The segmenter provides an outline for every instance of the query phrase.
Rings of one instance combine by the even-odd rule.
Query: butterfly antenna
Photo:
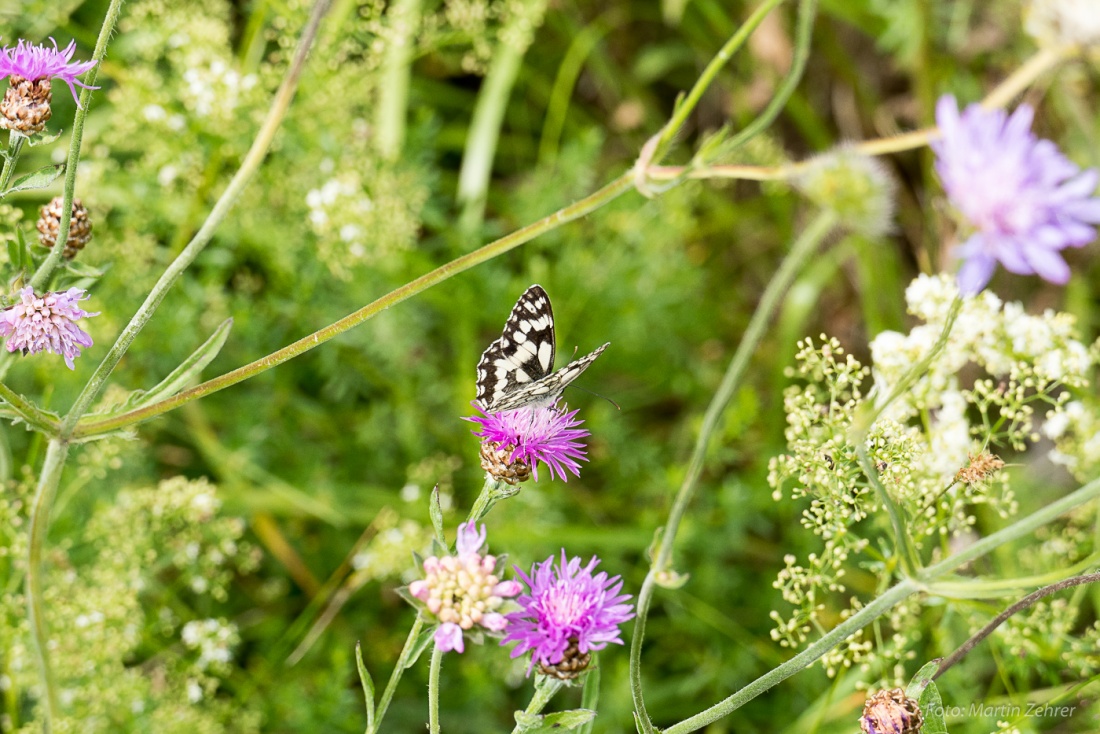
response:
[[[602,394],[595,392],[574,384],[570,386],[594,396],[605,400],[615,407],[619,411],[621,412],[621,406],[610,398]]]

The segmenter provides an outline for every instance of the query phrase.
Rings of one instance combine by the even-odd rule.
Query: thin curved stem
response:
[[[429,708],[429,734],[439,734],[440,730],[439,717],[439,686],[441,663],[443,652],[438,645],[434,645],[430,663],[428,692]]]
[[[952,654],[941,661],[935,673],[932,677],[934,681],[964,657],[975,647],[1014,614],[1028,608],[1041,599],[1065,589],[1081,585],[1100,581],[1100,572],[1096,572],[1063,580],[1037,590],[1011,605],[972,636]]]
[[[821,211],[798,238],[768,285],[723,378],[707,409],[683,480],[662,533],[652,566],[639,594],[631,646],[630,671],[631,688],[635,707],[645,727],[649,721],[644,705],[641,677],[641,650],[649,607],[658,577],[669,570],[675,540],[681,521],[693,497],[709,446],[724,411],[740,384],[751,357],[757,350],[768,325],[799,270],[838,221],[832,212]]]
[[[80,95],[80,102],[75,115],[67,159],[63,192],[63,199],[57,241],[63,245],[67,242],[71,221],[71,209],[74,196],[84,126],[91,100],[93,89],[83,88]],[[95,85],[101,63],[120,13],[122,0],[112,0],[104,19],[93,55],[93,60],[97,62],[85,75],[84,83],[90,87]],[[60,263],[65,247],[55,245],[30,280],[29,285],[36,291],[40,291],[47,286],[54,271]]]
[[[385,689],[379,699],[375,710],[374,729],[368,731],[368,734],[374,734],[379,728],[395,692],[398,683],[404,672],[408,667],[410,658],[424,625],[423,619],[418,615],[411,628]]]
[[[115,367],[145,325],[149,321],[169,290],[211,240],[216,229],[224,219],[263,162],[272,141],[292,101],[310,49],[317,34],[322,19],[331,5],[332,0],[317,0],[299,41],[295,54],[264,122],[238,170],[200,228],[188,244],[161,276],[148,296],[109,350],[62,422],[61,435],[67,438],[72,436],[76,425],[104,385]],[[62,248],[54,248],[56,256]]]
[[[298,356],[361,324],[385,310],[444,281],[453,276],[506,252],[564,224],[585,216],[631,190],[633,182],[633,174],[627,173],[614,180],[595,193],[536,222],[443,265],[389,293],[347,316],[267,356],[179,393],[172,397],[129,412],[98,420],[80,422],[72,436],[84,437],[113,430],[149,419],[192,401],[241,382]]]
[[[44,572],[43,554],[49,525],[51,507],[58,488],[68,450],[68,444],[53,438],[49,443],[39,478],[30,521],[26,589],[27,611],[44,693],[45,707],[44,729],[48,734],[59,713],[58,690],[49,658],[48,633],[43,604]]]

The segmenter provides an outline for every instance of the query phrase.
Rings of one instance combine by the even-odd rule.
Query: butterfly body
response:
[[[477,402],[488,413],[555,404],[566,386],[582,373],[608,347],[606,343],[591,353],[574,361],[557,371],[553,371],[556,349],[555,345],[554,320],[549,298],[541,285],[531,285],[520,297],[513,308],[500,337],[489,345],[480,359],[477,370]]]

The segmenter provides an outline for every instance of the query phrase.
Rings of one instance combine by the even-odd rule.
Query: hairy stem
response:
[[[0,171],[0,197],[6,191],[11,182],[12,177],[27,137],[16,131],[9,132],[9,145],[8,154]]]
[[[439,734],[440,730],[439,717],[439,682],[442,657],[444,653],[438,645],[434,645],[430,663],[429,674],[428,699],[429,703],[429,723],[428,728],[430,734]]]
[[[564,685],[563,681],[553,677],[545,676],[537,676],[534,695],[523,713],[529,715],[538,715]],[[516,725],[511,734],[521,734],[530,728],[517,721]]]
[[[0,381],[0,399],[6,403],[18,414],[20,418],[37,431],[49,435],[55,434],[58,428],[58,422],[41,410],[33,403],[14,391],[4,383]]]
[[[972,636],[952,654],[942,660],[933,676],[933,680],[937,679],[945,672],[959,661],[998,627],[1015,614],[1030,607],[1036,602],[1059,591],[1081,585],[1100,581],[1100,572],[1096,572],[1063,580],[1037,590],[1007,608]]]
[[[188,244],[161,276],[146,299],[116,340],[62,422],[61,435],[66,438],[72,435],[76,425],[104,385],[114,368],[145,325],[149,321],[169,290],[211,240],[216,229],[224,219],[260,166],[293,98],[310,49],[318,31],[322,19],[331,5],[332,0],[317,0],[300,40],[293,59],[265,120],[240,167],[200,228]],[[57,255],[62,248],[54,248]]]
[[[44,728],[48,734],[59,713],[58,691],[49,658],[48,633],[43,606],[44,572],[43,554],[49,525],[51,507],[58,488],[68,450],[68,444],[53,438],[49,443],[39,478],[30,521],[26,591],[27,611],[44,694],[45,709]]]
[[[683,480],[662,533],[652,566],[639,593],[634,630],[631,645],[630,678],[635,707],[645,727],[649,720],[645,711],[641,677],[641,651],[648,611],[658,576],[669,570],[675,539],[681,522],[694,494],[709,446],[726,406],[739,387],[750,359],[759,346],[768,325],[799,270],[836,223],[836,215],[822,211],[798,238],[768,285],[724,376],[707,409]]]
[[[92,95],[93,89],[83,88],[80,95],[80,101],[74,120],[66,166],[62,207],[56,244],[30,280],[29,285],[37,291],[44,289],[61,260],[70,229],[72,200],[73,201],[84,126]],[[84,83],[93,87],[97,78],[100,66],[119,16],[123,0],[112,0],[109,6],[102,25],[92,59],[97,62],[85,75]]]

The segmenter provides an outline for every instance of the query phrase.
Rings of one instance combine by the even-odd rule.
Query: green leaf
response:
[[[65,164],[61,163],[44,167],[19,178],[0,197],[4,197],[14,192],[46,188],[64,174]]]
[[[413,666],[420,656],[433,640],[433,637],[437,627],[433,625],[421,633],[410,653],[405,666],[407,670]]]
[[[27,144],[32,147],[51,144],[57,140],[61,135],[64,130],[59,130],[55,133],[49,133],[45,130],[26,137]]]
[[[208,340],[204,343],[160,383],[148,391],[134,391],[121,408],[111,411],[112,413],[130,411],[172,396],[189,385],[193,380],[197,380],[201,372],[218,354],[226,341],[234,320],[230,317],[220,324]]]
[[[21,228],[16,228],[15,232],[18,242],[18,260],[17,267],[21,270],[26,270],[32,259],[27,241],[24,233]]]
[[[434,488],[432,492],[429,504],[429,511],[432,525],[435,532],[435,538],[441,544],[446,545],[443,527],[443,520],[439,489],[438,483]]]
[[[581,708],[594,711],[598,710],[600,678],[600,670],[598,663],[597,655],[593,653],[589,668],[586,674],[582,693]],[[594,723],[594,719],[581,725],[578,730],[579,734],[591,734]]]
[[[923,666],[913,677],[906,690],[906,696],[917,700],[924,720],[922,734],[948,734],[943,711],[942,700],[933,679],[938,669],[940,660],[936,659]]]
[[[373,680],[363,661],[361,650],[361,643],[357,642],[355,650],[357,666],[363,689],[367,716],[367,731],[373,731],[375,718],[375,689]]]
[[[593,720],[597,712],[586,709],[575,709],[543,715],[530,714],[520,711],[515,712],[515,720],[525,734],[544,734],[550,732],[571,731]]]

